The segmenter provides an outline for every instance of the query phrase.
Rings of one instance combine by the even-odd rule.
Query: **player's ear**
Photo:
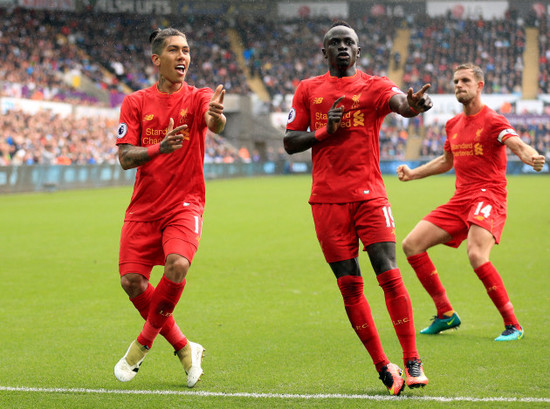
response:
[[[361,49],[361,47],[357,47],[357,52],[356,57],[360,57]]]
[[[325,59],[326,59],[328,58],[327,53],[325,48],[322,48],[322,53]]]
[[[154,65],[158,67],[159,65],[160,67],[160,59],[159,55],[155,54],[153,54],[152,57],[152,61]]]

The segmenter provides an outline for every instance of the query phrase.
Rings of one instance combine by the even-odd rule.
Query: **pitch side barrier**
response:
[[[124,170],[117,164],[97,164],[95,165],[72,165],[68,166],[56,165],[47,166],[43,165],[13,166],[0,166],[0,193],[45,192],[74,189],[132,185],[135,179],[136,169]],[[250,163],[207,163],[204,167],[206,180],[240,177],[247,177],[289,174],[311,174],[311,162],[294,162],[281,160],[274,162],[270,161]],[[382,174],[389,175],[395,175],[396,168],[401,164],[408,164],[412,169],[428,161],[397,161],[387,160],[380,163]],[[509,160],[507,174],[521,174],[536,173],[528,166],[519,161]],[[541,173],[549,174],[549,167],[547,163]]]
[[[0,193],[44,192],[74,189],[132,185],[135,179],[136,169],[124,170],[117,164],[96,164],[92,165],[33,165],[11,166],[0,166]],[[275,162],[241,163],[208,163],[204,165],[205,179],[215,179],[279,174],[290,173],[288,162],[282,160]]]

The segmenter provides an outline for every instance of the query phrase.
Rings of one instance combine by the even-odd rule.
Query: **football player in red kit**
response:
[[[119,268],[122,286],[135,307],[146,321],[142,330],[115,367],[114,372],[117,379],[124,382],[133,379],[158,334],[162,334],[173,347],[187,374],[187,387],[193,387],[203,373],[201,365],[204,348],[199,344],[188,341],[174,320],[172,313],[180,298],[186,283],[186,275],[197,250],[201,234],[205,195],[203,167],[205,148],[205,136],[208,129],[217,134],[224,129],[226,119],[223,113],[223,102],[225,91],[220,84],[214,92],[208,88],[198,89],[185,83],[185,77],[190,65],[190,48],[184,33],[172,28],[154,31],[150,37],[153,64],[158,68],[159,80],[152,87],[133,93],[125,98],[121,107],[117,144],[120,163],[123,169],[137,168],[133,194],[126,212],[120,240]],[[164,265],[164,273],[155,289],[149,281],[152,268],[156,265]]]
[[[363,281],[358,261],[359,240],[368,254],[379,284],[383,290],[389,315],[402,348],[406,375],[406,384],[412,388],[428,384],[417,349],[411,303],[396,262],[395,238],[395,225],[379,166],[379,132],[383,119],[393,111],[405,117],[413,117],[431,108],[432,104],[427,94],[428,84],[415,94],[411,88],[406,95],[388,78],[368,75],[356,68],[356,61],[360,54],[357,33],[346,22],[335,22],[324,36],[322,51],[329,67],[326,74],[301,81],[297,88],[289,115],[284,140],[285,149],[290,154],[312,149],[313,172],[310,202],[317,236],[324,256],[336,277],[350,323],[370,355],[382,381],[392,395],[399,395],[405,386],[400,367],[390,362],[383,350],[370,308],[363,291]]]
[[[446,139],[443,155],[412,170],[406,165],[399,166],[396,173],[401,181],[408,181],[446,172],[454,167],[456,175],[456,190],[449,202],[438,207],[421,220],[403,241],[402,246],[408,260],[422,284],[434,301],[437,313],[430,325],[419,332],[426,334],[437,334],[445,330],[458,327],[461,323],[460,318],[451,305],[436,269],[427,253],[428,249],[440,243],[457,248],[463,240],[467,240],[467,253],[471,266],[485,287],[491,299],[503,318],[505,328],[495,341],[510,341],[523,339],[524,331],[515,314],[502,279],[489,258],[492,247],[499,243],[507,214],[506,146],[535,171],[541,171],[546,159],[534,149],[522,141],[506,119],[484,104],[480,98],[484,83],[484,75],[480,67],[470,64],[462,64],[454,71],[455,96],[463,106],[463,112],[450,119],[446,125]]]

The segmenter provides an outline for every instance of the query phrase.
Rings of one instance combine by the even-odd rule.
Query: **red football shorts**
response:
[[[317,237],[326,260],[329,263],[351,259],[358,256],[359,246],[359,239],[363,245],[363,249],[374,243],[396,241],[395,226],[389,202],[385,197],[372,200],[348,203],[320,204],[312,203],[311,206]]]
[[[121,276],[130,273],[138,273],[149,279],[152,268],[156,265],[164,265],[166,256],[170,254],[178,254],[184,257],[191,263],[197,250],[202,231],[202,213],[191,208],[168,220],[161,220],[149,222],[133,221],[125,221],[121,233],[119,260],[119,271]]]
[[[458,248],[462,242],[467,238],[469,229],[472,224],[480,226],[490,232],[494,237],[497,244],[499,243],[505,223],[507,214],[506,203],[506,199],[501,197],[493,196],[488,191],[484,196],[478,195],[475,197],[458,197],[454,196],[445,204],[438,207],[428,214],[424,219],[443,229],[451,235],[453,239],[445,244],[451,247]]]

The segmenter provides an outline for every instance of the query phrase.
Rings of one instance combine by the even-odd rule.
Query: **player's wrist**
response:
[[[150,159],[152,159],[161,154],[160,150],[161,146],[160,143],[158,143],[147,147],[147,153]]]
[[[417,111],[416,109],[409,105],[409,107],[410,111],[411,111],[416,115],[420,114],[420,111]]]
[[[316,130],[314,134],[316,140],[318,141],[322,141],[328,138],[330,135],[327,130],[326,126]]]

